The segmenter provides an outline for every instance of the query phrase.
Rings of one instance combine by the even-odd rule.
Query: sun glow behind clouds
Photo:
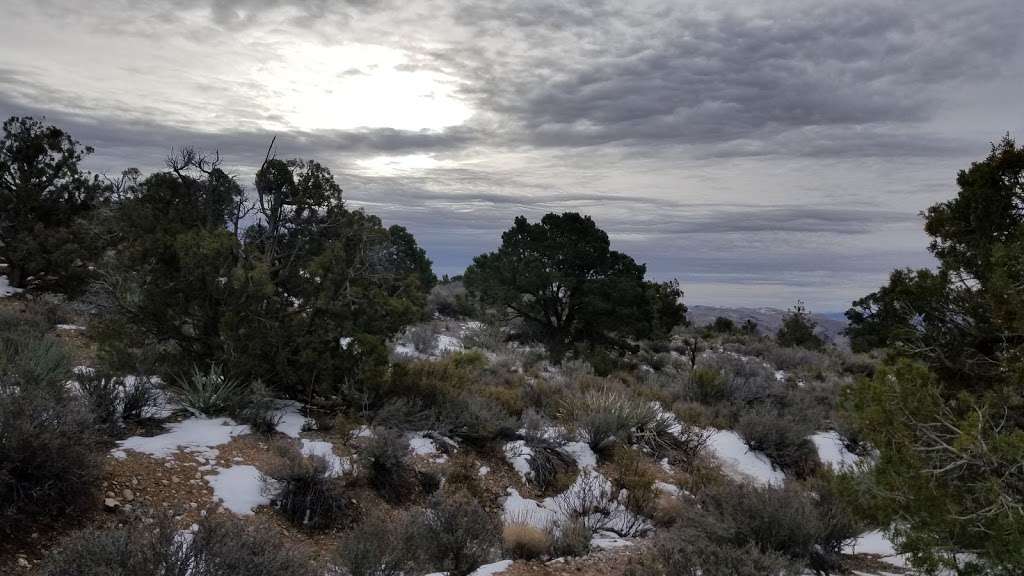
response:
[[[273,128],[291,128],[309,131],[321,129],[391,128],[402,130],[435,130],[461,124],[471,116],[472,111],[456,94],[460,80],[441,72],[414,68],[404,52],[389,47],[361,44],[351,44],[340,46],[324,46],[307,43],[301,43],[283,47],[280,59],[256,66],[253,79],[266,90],[262,97],[264,105],[275,112],[277,118],[271,122]]]

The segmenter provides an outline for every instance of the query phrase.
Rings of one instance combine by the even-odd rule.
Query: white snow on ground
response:
[[[333,446],[330,442],[305,439],[300,438],[302,430],[308,420],[301,412],[302,405],[294,401],[284,401],[278,413],[279,421],[276,427],[277,431],[292,438],[301,439],[301,452],[307,456],[318,456],[326,460],[329,466],[329,475],[337,477],[354,470],[350,459],[338,457],[334,452]]]
[[[354,439],[361,438],[370,438],[374,437],[374,433],[372,429],[368,426],[363,425],[353,429],[350,433],[350,438]]]
[[[22,289],[16,288],[10,285],[8,279],[6,275],[0,275],[0,298],[14,295],[23,291]]]
[[[328,463],[329,469],[328,474],[333,477],[338,477],[350,472],[354,469],[351,458],[347,457],[340,457],[335,454],[333,445],[328,442],[305,439],[301,439],[302,446],[300,451],[307,456],[318,456],[324,459]]]
[[[301,413],[301,404],[293,401],[282,402],[282,406],[277,414],[279,421],[276,427],[277,431],[290,437],[295,438],[300,438],[300,434],[307,420]]]
[[[548,509],[540,503],[534,500],[522,497],[516,489],[510,487],[506,490],[508,494],[503,505],[503,518],[506,524],[523,523],[545,529],[553,526],[560,516],[560,511]]]
[[[591,546],[600,550],[606,550],[624,547],[633,545],[632,541],[620,537],[613,533],[601,531],[598,531],[591,540]]]
[[[750,450],[742,438],[737,433],[727,430],[712,430],[708,442],[708,448],[722,465],[723,469],[735,478],[750,480],[763,485],[782,485],[785,481],[785,474],[774,467],[765,455]]]
[[[841,470],[854,467],[859,463],[860,459],[858,456],[848,451],[842,441],[842,437],[835,431],[819,432],[809,437],[817,449],[819,459],[823,464],[836,470]]]
[[[513,562],[512,560],[502,560],[494,563],[481,566],[471,573],[470,576],[492,576],[503,572],[512,566]]]
[[[659,492],[666,494],[670,496],[679,496],[682,494],[682,490],[678,487],[676,485],[661,481],[654,481],[654,488]]]
[[[505,459],[521,477],[525,482],[531,474],[530,463],[530,459],[533,454],[532,450],[527,446],[525,441],[519,440],[506,443],[504,449]]]
[[[83,326],[72,324],[58,324],[54,326],[57,330],[76,331],[81,331],[87,329]]]
[[[117,442],[121,452],[128,450],[147,454],[157,458],[166,458],[180,450],[210,458],[216,457],[216,447],[230,442],[233,437],[248,434],[251,429],[246,425],[238,425],[228,418],[217,418],[211,419],[195,417],[183,421],[166,425],[169,431],[159,435],[150,437],[135,436]]]
[[[785,371],[783,370],[775,370],[774,373],[775,379],[779,382],[785,382],[787,376]]]
[[[597,457],[588,444],[581,442],[569,442],[561,449],[571,456],[576,462],[578,467],[582,468],[594,468],[597,464]]]
[[[444,354],[462,351],[464,348],[462,341],[458,338],[451,336],[442,334],[437,336],[436,341],[436,352],[439,354]]]
[[[897,552],[892,542],[883,532],[875,530],[861,535],[851,544],[847,545],[844,549],[844,553],[849,554],[868,554],[878,556],[881,561],[900,567],[907,567],[907,560],[906,556]]]
[[[347,350],[354,340],[352,337],[340,337],[339,340],[339,345],[342,350]]]
[[[439,463],[447,462],[448,458],[445,454],[441,453],[433,439],[425,436],[421,433],[415,433],[410,436],[408,441],[410,449],[414,455],[429,457],[433,461]]]
[[[251,515],[257,507],[270,504],[270,498],[264,495],[263,481],[259,470],[250,465],[238,465],[219,469],[217,474],[204,476],[214,492],[214,496],[222,501],[225,508],[238,515],[242,516]]]

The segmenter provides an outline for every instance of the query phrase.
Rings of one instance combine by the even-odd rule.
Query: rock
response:
[[[17,565],[22,568],[30,568],[31,566],[27,559],[23,557],[18,557],[17,561]]]
[[[123,499],[129,502],[133,501],[134,499],[134,494],[132,490],[126,488],[122,492]]]
[[[106,497],[111,499],[115,498],[115,494],[111,491],[107,491],[105,495]]]
[[[104,507],[108,512],[112,512],[116,511],[120,508],[121,504],[117,499],[113,498],[105,498],[104,503]]]

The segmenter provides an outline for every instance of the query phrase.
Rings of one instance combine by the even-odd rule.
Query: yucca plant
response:
[[[238,381],[225,376],[220,366],[214,364],[205,372],[194,366],[191,375],[179,379],[170,390],[182,407],[194,414],[210,417],[230,413],[240,406],[247,389]]]

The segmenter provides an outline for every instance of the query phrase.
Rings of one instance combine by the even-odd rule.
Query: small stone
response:
[[[31,566],[27,559],[23,557],[18,557],[17,562],[18,566],[22,568],[30,568]]]
[[[104,506],[107,511],[112,512],[117,510],[121,505],[119,501],[113,498],[105,498],[104,502]]]
[[[134,486],[138,486],[139,482],[137,478],[135,477],[133,477],[131,481],[133,487]]]
[[[112,498],[111,499],[115,498],[115,496],[114,492],[110,491],[107,491],[105,495],[107,499],[108,498]]]
[[[178,483],[180,482],[180,478],[177,476],[172,476],[171,481],[174,483]]]
[[[122,492],[123,499],[130,502],[134,500],[134,494],[132,490],[126,488]]]

